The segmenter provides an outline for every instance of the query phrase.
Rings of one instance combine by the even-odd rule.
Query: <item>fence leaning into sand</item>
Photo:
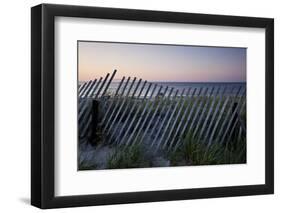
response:
[[[246,124],[241,118],[246,112],[246,88],[234,86],[190,87],[181,91],[169,86],[158,85],[155,83],[149,83],[140,79],[123,77],[114,90],[108,91],[113,81],[116,71],[116,69],[113,73],[84,83],[78,87],[78,117],[79,139],[88,138],[92,139],[97,134],[97,129],[99,134],[106,138],[105,143],[123,146],[130,146],[143,143],[155,150],[161,149],[171,151],[176,150],[182,143],[185,139],[190,140],[195,139],[209,145],[214,141],[221,143],[229,143],[233,138],[234,133],[239,138],[246,135]]]

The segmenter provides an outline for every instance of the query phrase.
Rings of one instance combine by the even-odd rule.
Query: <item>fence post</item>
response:
[[[90,141],[92,145],[96,145],[96,139],[95,141],[97,134],[96,135],[98,123],[99,111],[99,101],[95,100],[92,100],[92,110],[91,115],[92,113],[92,119],[91,126],[92,132],[90,137]]]

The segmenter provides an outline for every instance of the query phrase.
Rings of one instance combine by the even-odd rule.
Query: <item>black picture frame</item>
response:
[[[269,194],[274,193],[274,20],[269,18],[264,18],[231,16],[200,14],[142,10],[119,9],[96,7],[57,5],[49,4],[42,4],[31,8],[31,204],[37,207],[45,209],[50,208],[69,207],[114,204],[179,200],[187,199],[208,198]],[[266,105],[265,132],[265,184],[257,185],[233,186],[207,188],[154,191],[87,195],[61,196],[57,198],[54,194],[55,185],[54,156],[55,108],[54,61],[54,22],[56,16],[109,19],[154,22],[191,24],[244,27],[257,28],[264,28],[266,33],[265,64]]]

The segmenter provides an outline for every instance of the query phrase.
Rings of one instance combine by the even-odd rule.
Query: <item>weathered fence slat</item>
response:
[[[103,97],[106,93],[115,75],[117,71],[118,70],[114,70],[105,88],[103,92],[102,93],[101,97]]]
[[[191,97],[187,97],[183,105],[187,104],[187,105],[183,113],[183,115],[180,120],[177,128],[171,140],[170,139],[170,143],[168,147],[168,152],[171,149],[178,134],[180,130],[184,125],[184,121],[187,116],[187,114],[189,110],[192,105],[192,100],[198,88],[194,88],[193,93],[192,91]]]
[[[92,80],[90,80],[85,87],[81,92],[79,95],[79,97],[83,97],[85,93],[91,85],[92,84]]]
[[[204,102],[206,98],[206,94],[207,94],[209,88],[207,88],[209,87],[205,88],[205,92],[203,94],[202,100],[200,100],[199,96],[198,99],[198,104],[197,109],[194,115],[190,125],[188,129],[187,130],[188,132],[192,131],[193,126],[198,116],[199,112],[201,109],[202,105]]]
[[[89,81],[85,83],[84,82],[84,87],[83,88],[79,90],[78,96],[81,97],[83,93],[88,86],[91,82]]]
[[[226,141],[226,145],[227,144],[230,142],[231,138],[236,126],[237,125],[239,121],[237,117],[236,119],[229,132],[230,132]],[[237,116],[240,116],[241,112],[242,112],[244,107],[245,107],[246,100],[244,98],[242,106],[240,108],[239,112],[236,111],[236,112],[233,112],[233,116],[234,115],[237,113]],[[239,130],[241,129],[242,131],[242,127],[240,125]],[[238,106],[237,107],[238,109]]]
[[[94,85],[96,87],[99,83],[99,81],[96,85],[96,78],[93,82],[92,80],[91,82],[84,92],[81,96],[82,98],[86,98],[87,95],[92,89]]]
[[[165,113],[166,104],[170,99],[171,96],[174,89],[175,88],[171,88],[169,94],[168,92],[168,97],[167,95],[166,99],[164,94],[163,97],[160,101],[159,99],[159,105],[157,107],[157,111],[161,105],[162,105],[162,106],[159,112],[159,116],[156,118],[156,122],[153,125],[153,127],[150,133],[150,137],[153,137],[153,134],[156,129],[156,126],[157,128],[159,122],[160,122],[162,114],[163,114],[164,111]],[[155,145],[153,144],[154,142],[154,138],[153,141],[150,145],[151,146]]]
[[[154,138],[154,143],[155,141],[156,145],[155,151],[157,151],[159,148],[161,144],[162,139],[166,132],[169,125],[169,120],[172,119],[173,115],[172,113],[175,111],[178,106],[178,105],[180,102],[179,100],[173,110],[173,107],[174,101],[178,100],[177,99],[178,90],[177,90],[174,96],[174,97],[171,101],[170,105],[167,106],[167,109],[165,113],[164,117],[161,122],[160,126],[156,135]],[[159,138],[162,128],[164,128],[164,130],[162,131],[162,135],[160,139]],[[180,101],[183,95],[184,91],[184,90],[183,90],[180,96]],[[164,126],[166,122],[166,119],[168,122],[165,128]],[[168,116],[170,116],[170,119],[169,118]]]
[[[104,86],[110,74],[108,72],[104,80],[101,85],[96,94],[92,94],[96,97],[94,98],[98,98],[98,97]]]
[[[229,108],[222,124],[220,127],[220,129],[218,133],[218,137],[217,135],[218,140],[220,139],[223,134],[223,132],[228,121],[229,121],[229,117],[231,116],[231,112],[232,110],[230,106]],[[235,96],[233,98],[232,96],[231,107],[234,104],[235,100],[239,95],[239,92],[240,94],[242,88],[240,87],[237,92]],[[243,94],[245,92],[242,92],[242,96]],[[240,97],[241,99],[241,96]]]
[[[166,125],[164,128],[164,129],[158,143],[157,148],[158,150],[158,148],[162,142],[167,132],[171,122],[174,117],[175,114],[177,109],[178,109],[179,105],[181,104],[183,99],[183,95],[185,91],[185,89],[183,89],[181,93],[179,101],[176,102],[178,103],[176,103],[174,108],[173,108],[172,112],[169,117]],[[162,148],[163,147],[167,144],[162,144]],[[171,110],[172,108],[172,103],[171,105]],[[164,123],[163,121],[162,123]]]
[[[84,131],[85,133],[84,128],[88,122],[89,118],[90,119],[89,117],[86,119],[82,119],[81,117],[81,119],[79,123],[79,133],[80,137],[84,137],[85,136]],[[86,103],[86,107],[85,110],[86,108],[84,115],[89,114],[90,114],[91,103],[90,99],[87,99],[85,105]],[[85,118],[85,116],[83,116],[83,118]]]
[[[95,79],[88,88],[89,89],[85,90],[84,94],[81,96],[83,98],[88,96],[88,95],[91,91],[94,86],[97,86],[95,85],[97,80],[98,79]]]
[[[139,127],[137,132],[136,133],[135,139],[133,140],[132,144],[135,144],[137,139],[139,138],[139,134],[140,136],[142,129],[143,131],[144,126],[147,121],[149,113],[145,113],[147,114],[144,114],[143,122],[139,125],[141,126]],[[147,99],[147,102],[145,108],[146,111],[150,109],[146,107],[150,104],[152,105],[152,103],[150,103],[151,98],[152,99],[157,87],[156,83],[153,89],[150,97],[148,101]],[[137,125],[136,128],[137,130]],[[142,119],[142,116],[141,117]]]
[[[215,135],[217,128],[220,122],[225,111],[227,105],[231,99],[231,98],[229,95],[225,100],[221,107],[220,112],[217,118],[214,126],[209,138],[208,144],[210,145],[213,141],[213,139]],[[231,95],[234,91],[235,87],[233,87],[231,91]],[[237,94],[238,95],[239,90],[238,90],[235,96],[235,98]]]
[[[221,108],[221,104],[223,101],[224,93],[226,92],[227,88],[228,87],[224,87],[224,88],[221,93],[219,97],[219,99],[216,105],[215,111],[213,113],[211,117],[210,124],[209,122],[208,127],[204,137],[203,136],[204,140],[203,138],[204,143],[207,143],[207,139],[211,130],[211,129],[213,125],[213,121],[214,122],[218,112],[219,112],[220,106]]]
[[[119,132],[118,136],[116,138],[120,139],[119,140],[119,141],[123,141],[122,140],[121,136],[123,132],[129,121],[129,118],[131,118],[136,107],[139,102],[137,101],[135,101],[128,114],[126,120],[125,120],[121,129]],[[139,92],[138,97],[137,95],[137,99],[138,101],[144,89],[147,82],[148,81],[145,81],[142,86],[140,91]],[[143,98],[142,101],[144,100]]]
[[[152,83],[150,83],[148,88],[145,94],[144,99],[146,101],[142,102],[146,104],[145,105],[142,113],[135,127],[130,136],[126,142],[125,146],[127,146],[133,138],[134,134],[136,130],[140,124],[140,120],[141,120],[143,115],[145,112],[147,107],[147,103],[149,103],[148,99],[147,101],[146,98],[147,97],[150,87],[151,89]],[[137,112],[136,115],[138,114],[141,108],[142,104],[143,105],[142,103],[140,107],[139,107]],[[135,116],[131,123],[133,124],[136,117]],[[153,94],[151,94],[150,97],[151,99],[153,96]]]
[[[150,114],[151,111],[152,115],[149,121],[149,122],[146,127],[143,134],[142,135],[140,139],[140,142],[142,142],[149,129],[150,126],[156,115],[156,113],[158,110],[160,102],[154,101],[154,103],[152,103],[152,107],[151,105],[150,111],[147,115],[147,118]],[[160,96],[162,88],[164,87],[162,86],[160,86],[160,87],[157,94],[155,98],[155,101]],[[163,96],[164,98],[168,90],[168,87],[166,87],[163,93]],[[153,109],[155,106],[156,108],[153,113]],[[142,129],[138,130],[141,131],[141,130]]]
[[[204,103],[203,109],[201,113],[197,123],[193,132],[192,133],[192,139],[194,139],[194,137],[195,137],[198,130],[203,120],[203,118],[207,109],[209,105],[210,101],[209,101],[212,96],[214,91],[215,91],[215,87],[212,87],[211,91],[208,96],[208,98],[206,98],[205,105]]]
[[[87,82],[85,82],[79,86],[78,91],[78,95],[79,97],[79,93],[82,92],[80,91],[84,89],[84,88],[87,84]]]
[[[127,98],[129,97],[131,90],[132,89],[134,84],[136,80],[136,77],[135,77],[132,82],[131,85],[130,85],[126,95],[123,99],[119,108],[112,122],[111,121],[111,125],[108,128],[107,132],[110,133],[111,131],[111,130],[115,124],[116,121],[119,115],[125,106],[124,106],[126,102],[128,102]]]
[[[125,109],[123,109],[123,112],[115,125],[115,128],[113,125],[113,130],[111,134],[110,135],[108,140],[111,141],[112,141],[112,138],[115,134],[118,129],[119,126],[121,121],[122,121],[124,117],[127,113],[128,109],[129,111],[130,103],[128,103],[125,105]],[[131,97],[134,98],[140,84],[142,80],[143,79],[139,79],[139,80],[136,87],[135,88],[133,92]]]
[[[108,126],[111,120],[114,115],[116,110],[118,110],[119,105],[122,99],[122,97],[130,80],[130,78],[129,76],[121,92],[120,97],[118,97],[118,99],[116,101],[115,106],[114,106],[109,118],[107,120],[107,122],[106,122],[104,127],[103,132],[104,133]]]
[[[78,120],[80,120],[84,118],[89,115],[91,110],[89,106],[88,108],[88,102],[85,102],[85,103],[84,107],[79,115]],[[86,95],[87,93],[87,92],[86,90],[82,97],[83,99],[87,99]],[[100,82],[101,81],[99,81],[94,88],[93,91],[94,92],[98,86]],[[93,81],[96,82],[96,79]],[[94,85],[93,83],[92,85]],[[87,122],[86,120],[85,122]]]
[[[205,128],[210,117],[214,108],[216,101],[217,98],[219,94],[220,90],[221,87],[218,87],[216,93],[211,101],[207,115],[201,128],[201,130],[198,137],[199,141],[202,138]]]
[[[217,119],[216,120],[215,124],[211,133],[210,134],[209,140],[208,143],[209,145],[213,140],[214,136],[219,123],[221,119],[227,105],[230,99],[230,97],[227,97],[222,106],[219,114]]]
[[[86,99],[82,98],[79,98],[78,101],[78,118],[80,114],[80,113],[83,108],[84,106],[85,108],[85,103]]]
[[[92,99],[88,98],[85,99],[87,100],[86,109],[84,114],[85,115],[81,114],[81,126],[82,130],[81,131],[81,135],[82,137],[86,136],[86,134],[89,130],[90,125],[92,121]],[[95,87],[93,91],[95,91],[97,87]]]
[[[95,91],[95,90],[102,79],[102,77],[99,82],[96,85],[96,79],[90,83],[88,87],[81,96],[81,98],[79,98],[83,100],[83,105],[81,106],[81,110],[78,115],[79,129],[79,137],[84,137],[92,120],[92,114],[91,105],[87,99],[90,94]]]
[[[231,129],[231,125],[234,118],[240,105],[243,98],[244,94],[241,96],[240,97],[238,103],[235,109],[231,114],[231,116],[228,123],[226,130],[225,130],[222,138],[220,142],[221,144],[223,143],[226,136],[229,130],[230,127]],[[231,107],[230,109],[232,110]]]
[[[128,125],[128,126],[123,136],[123,137],[120,138],[119,143],[120,145],[123,144],[125,139],[126,139],[127,135],[129,132],[129,131],[134,123],[135,120],[142,105],[143,104],[138,104],[136,111],[134,114],[132,119]],[[146,91],[143,100],[142,98],[142,102],[146,100],[145,99],[148,94],[149,88],[150,88],[152,84],[150,83],[147,90]],[[125,126],[125,124],[123,127],[124,130]],[[133,108],[131,110],[133,113]],[[130,116],[129,114],[128,118],[128,120]],[[127,125],[127,122],[126,123]]]
[[[175,151],[179,145],[180,142],[184,137],[186,131],[187,125],[188,127],[189,122],[191,119],[193,112],[197,106],[198,102],[199,102],[199,98],[197,98],[192,105],[192,107],[190,111],[186,121],[182,130],[181,134],[180,134],[178,139],[175,145],[175,149],[174,147]],[[201,93],[203,88],[201,87],[200,86],[199,93],[198,92],[197,96],[200,96]]]
[[[94,88],[93,90],[88,92],[87,95],[85,93],[85,97],[92,97],[96,90],[99,90],[97,89],[101,86],[99,85],[102,84],[103,77],[100,77],[99,81],[98,82]]]
[[[176,113],[174,121],[171,123],[171,127],[168,132],[167,136],[163,143],[163,148],[165,148],[167,144],[168,143],[172,133],[175,128],[180,115],[186,103],[188,98],[184,98],[184,97],[180,100],[182,101],[179,108],[177,113]],[[185,96],[188,97],[191,90],[191,87],[189,87],[187,92]],[[174,117],[172,116],[171,116],[172,118]],[[176,112],[176,107],[175,110]],[[170,143],[172,142],[171,140]]]
[[[168,103],[163,106],[165,107],[162,107],[163,111],[162,109],[164,116],[164,117],[161,121],[162,113],[160,113],[159,119],[157,125],[158,127],[158,124],[161,120],[160,127],[159,125],[157,132],[156,130],[156,135],[155,135],[153,140],[151,144],[151,146],[154,146],[155,142],[156,143],[160,133],[165,122],[168,117],[169,114],[172,108],[173,101],[176,100],[178,92],[179,92],[177,89],[172,99],[167,101],[167,102],[171,101],[170,105],[169,103]],[[158,149],[158,145],[156,144],[156,149]]]
[[[89,128],[92,121],[92,115],[91,104],[87,103],[84,108],[84,109],[79,116],[78,120],[84,120],[81,122],[81,134],[80,134],[82,137],[85,136],[85,135]],[[92,96],[98,88],[99,84],[101,84],[101,85],[97,93],[98,95],[101,90],[109,75],[108,73],[104,80],[103,82],[102,80],[103,78],[101,77],[96,85],[95,85],[96,81],[96,78],[92,84],[88,89],[83,95],[86,98],[88,98]],[[95,86],[93,89],[94,84]]]
[[[125,79],[125,78],[124,76],[119,84],[114,96],[113,95],[113,99],[109,102],[109,106],[108,106],[103,118],[100,125],[103,125],[106,120],[107,116],[110,111],[112,107],[114,102],[115,102],[115,100],[118,95],[120,89]]]

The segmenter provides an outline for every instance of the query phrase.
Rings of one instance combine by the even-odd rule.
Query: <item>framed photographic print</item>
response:
[[[273,193],[274,187],[274,20],[269,18],[244,17],[172,12],[42,4],[31,8],[31,83],[32,136],[31,143],[31,204],[41,208],[51,208],[145,202],[267,194]]]

